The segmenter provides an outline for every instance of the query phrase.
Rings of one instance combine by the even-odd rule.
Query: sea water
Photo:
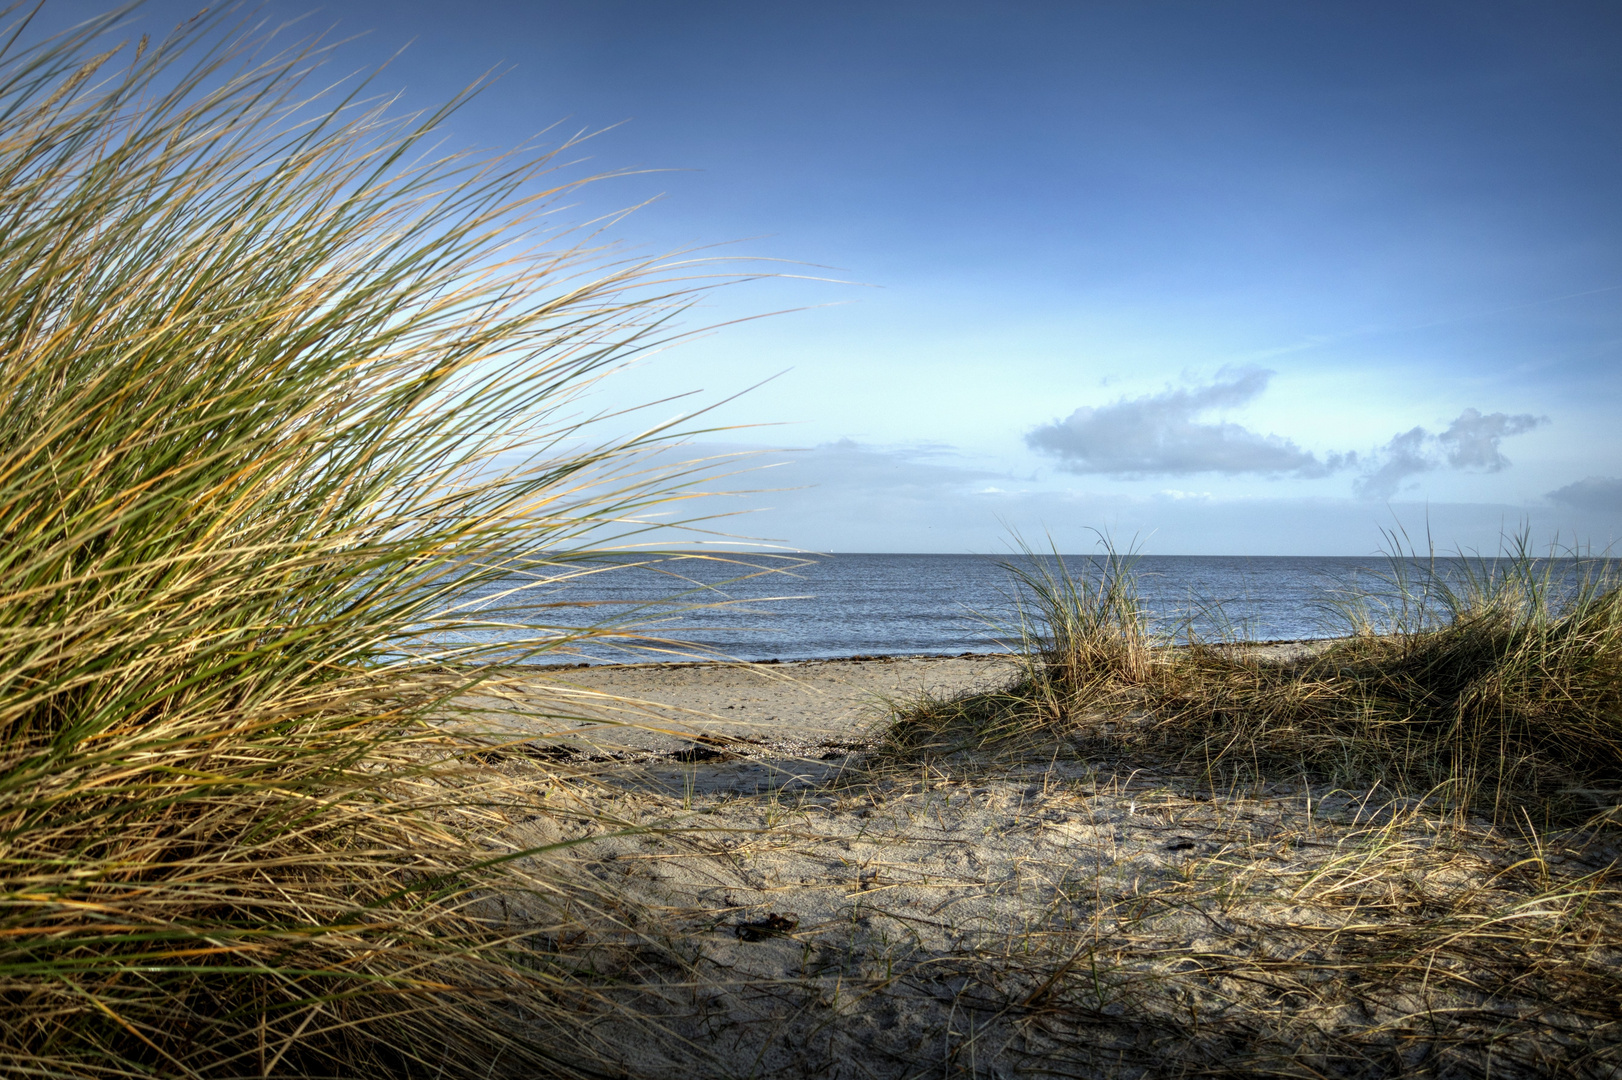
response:
[[[609,642],[582,645],[577,659],[626,660],[674,658],[694,645],[702,654],[749,660],[831,658],[858,655],[931,655],[1007,651],[1018,640],[1018,589],[1008,566],[1020,557],[924,554],[838,554],[782,560],[666,560],[590,573],[563,584],[531,584],[515,578],[466,598],[463,612],[490,611],[493,623],[537,622],[565,626],[601,621],[628,624],[641,638],[640,643]],[[1137,585],[1157,631],[1180,638],[1282,640],[1333,636],[1349,629],[1334,600],[1353,590],[1377,588],[1390,566],[1381,558],[1176,556],[1149,556],[1134,562]],[[526,635],[515,627],[493,626],[455,634],[455,641],[493,643]],[[1089,556],[1064,556],[1072,575],[1094,573],[1097,561]]]

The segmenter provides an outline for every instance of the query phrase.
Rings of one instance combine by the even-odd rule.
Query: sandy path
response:
[[[1073,758],[986,770],[866,773],[859,763],[824,774],[767,775],[759,761],[689,763],[686,782],[643,763],[633,784],[601,776],[585,790],[548,796],[564,814],[516,828],[510,840],[525,846],[597,838],[566,849],[602,891],[598,908],[628,913],[620,945],[599,946],[578,961],[620,975],[619,1011],[594,1027],[606,1073],[645,1077],[867,1078],[1060,1076],[1103,1077],[1313,1075],[1303,1067],[1326,1059],[1359,1064],[1358,1076],[1406,1076],[1403,1054],[1418,1044],[1441,1065],[1436,1075],[1549,1076],[1578,1059],[1593,1067],[1569,1075],[1615,1076],[1622,1064],[1613,994],[1621,985],[1614,912],[1588,901],[1589,882],[1618,852],[1590,849],[1541,881],[1505,872],[1525,856],[1515,837],[1429,814],[1416,805],[1289,783],[1214,791],[1140,769],[1124,774]],[[1530,975],[1507,941],[1463,939],[1480,923],[1512,925],[1553,946],[1553,968],[1584,967],[1581,983]],[[759,769],[753,793],[702,782]],[[544,926],[547,914],[513,907],[508,917]]]

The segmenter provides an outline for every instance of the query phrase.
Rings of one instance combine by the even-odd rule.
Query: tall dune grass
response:
[[[31,45],[14,8],[0,75],[0,1068],[18,1077],[565,1074],[592,995],[536,935],[521,939],[479,917],[478,897],[495,886],[576,904],[569,882],[525,878],[488,845],[527,797],[457,773],[458,743],[429,718],[478,678],[493,645],[444,643],[495,615],[457,612],[455,600],[481,581],[565,574],[606,537],[632,538],[689,477],[684,469],[638,465],[663,430],[595,441],[574,394],[616,364],[670,337],[665,321],[709,281],[683,261],[617,261],[585,236],[514,242],[573,181],[554,177],[555,152],[483,158],[440,151],[436,132],[449,111],[397,120],[359,88],[322,86],[319,47],[280,51],[208,17],[161,41],[119,42],[115,15]],[[498,646],[504,660],[620,631],[597,623],[580,629],[541,627]]]

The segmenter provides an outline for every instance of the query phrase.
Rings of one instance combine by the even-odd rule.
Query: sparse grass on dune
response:
[[[1504,821],[1531,819],[1542,825],[1580,822],[1613,812],[1622,801],[1622,592],[1609,560],[1536,559],[1522,540],[1505,558],[1438,564],[1397,547],[1386,589],[1348,598],[1351,634],[1289,665],[1244,661],[1242,650],[1194,649],[1178,659],[1185,669],[1173,692],[1154,706],[1159,738],[1214,768],[1242,768],[1276,773],[1294,764],[1348,784],[1380,781],[1408,794],[1435,789],[1451,804]]]
[[[1021,674],[1007,687],[944,700],[930,698],[896,705],[894,722],[881,733],[879,752],[882,760],[994,751],[1025,755],[1075,727],[1078,716],[1090,716],[1114,702],[1140,699],[1149,686],[1162,686],[1167,670],[1154,650],[1159,642],[1149,626],[1149,613],[1139,595],[1134,571],[1135,555],[1105,544],[1102,556],[1090,560],[1084,572],[1074,574],[1059,555],[1039,555],[1021,541],[1019,559],[1005,564],[1013,585],[1017,622],[1011,629],[1021,663]]]
[[[1193,853],[1176,875],[1131,877],[1096,870],[1090,896],[1052,895],[1056,912],[1079,902],[1084,925],[1035,929],[1014,948],[960,950],[954,969],[978,986],[988,1034],[1008,1015],[1043,1031],[1040,1067],[1085,1075],[1450,1076],[1613,1076],[1622,1065],[1622,917],[1615,824],[1622,779],[1622,595],[1609,560],[1535,559],[1523,539],[1502,559],[1439,562],[1393,543],[1392,569],[1377,588],[1335,598],[1350,633],[1278,661],[1244,642],[1153,641],[1125,560],[1112,551],[1073,572],[1056,556],[1012,566],[1023,588],[1025,672],[1006,688],[902,708],[878,746],[874,777],[936,776],[939,787],[995,785],[1001,776],[1043,775],[1037,819],[1064,822],[1049,793],[1050,779],[1080,765],[1139,794],[1115,801],[1110,859],[1127,860],[1134,812],[1174,826],[1203,823],[1174,846]],[[1218,827],[1225,810],[1260,827]]]
[[[1622,904],[1618,903],[1614,837],[1498,830],[1425,803],[1300,783],[1250,784],[1215,793],[1144,763],[1039,756],[848,768],[831,780],[783,763],[794,782],[742,797],[721,779],[624,786],[607,804],[626,820],[664,821],[681,801],[700,831],[604,836],[576,852],[660,925],[671,947],[604,992],[681,1038],[659,1047],[600,1028],[630,1075],[872,1078],[1009,1075],[1104,1077],[1611,1077],[1622,1063]],[[738,928],[765,925],[773,912],[785,920],[764,937],[743,937]]]
[[[708,272],[684,262],[621,262],[565,236],[530,250],[509,246],[569,181],[549,181],[550,156],[475,158],[435,149],[443,113],[401,120],[316,82],[321,48],[282,51],[201,16],[162,42],[119,43],[115,14],[30,46],[15,8],[0,63],[0,1073],[31,1077],[496,1075],[589,1072],[593,1053],[574,1039],[602,1002],[562,943],[623,927],[615,902],[533,860],[522,870],[491,837],[537,809],[538,791],[463,765],[466,748],[433,718],[480,679],[491,650],[505,661],[627,631],[584,612],[526,631],[511,605],[464,612],[454,605],[471,587],[521,574],[542,583],[577,571],[591,544],[644,531],[643,515],[676,496],[693,466],[639,466],[661,431],[601,442],[571,409],[575,390],[669,334],[659,329]],[[495,895],[526,897],[533,917],[521,934],[487,914]],[[444,643],[493,625],[510,631],[499,645]]]
[[[1348,632],[1282,662],[1263,659],[1243,642],[1155,639],[1132,579],[1130,558],[1111,550],[1073,574],[1055,554],[1010,565],[1021,590],[1026,675],[1006,691],[913,708],[886,737],[899,750],[981,749],[1058,738],[1174,756],[1222,781],[1244,776],[1316,775],[1347,786],[1381,782],[1406,795],[1440,792],[1451,804],[1504,819],[1568,823],[1611,812],[1622,800],[1622,588],[1609,559],[1536,558],[1523,538],[1501,559],[1448,560],[1419,557],[1393,537],[1392,569],[1379,587],[1330,597]]]
[[[1283,703],[1239,710],[1244,718],[1226,726],[1253,746],[1296,742],[1312,765],[1417,788],[1446,785],[1454,802],[1502,820],[1530,816],[1539,823],[1580,821],[1622,806],[1622,581],[1609,559],[1536,558],[1522,537],[1502,559],[1465,561],[1444,568],[1395,544],[1388,590],[1352,598],[1352,604],[1384,606],[1386,633],[1371,632],[1369,616],[1355,610],[1347,621],[1359,631],[1314,656],[1296,671],[1293,686],[1273,690]],[[1212,720],[1193,719],[1197,730]]]

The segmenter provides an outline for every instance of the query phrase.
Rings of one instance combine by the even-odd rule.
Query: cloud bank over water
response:
[[[1597,513],[1622,514],[1622,478],[1613,477],[1590,476],[1548,493],[1547,498],[1557,505],[1575,510]]]
[[[1370,555],[1382,549],[1382,528],[1401,527],[1421,537],[1429,530],[1446,550],[1497,552],[1502,537],[1528,526],[1536,543],[1576,540],[1600,549],[1622,536],[1622,479],[1594,478],[1528,502],[1403,500],[1377,504],[1346,494],[1331,497],[1275,493],[1245,496],[1168,488],[1123,492],[1107,481],[1003,472],[948,445],[886,446],[846,439],[792,452],[762,450],[755,459],[760,471],[735,473],[723,487],[754,491],[745,499],[714,500],[714,512],[750,511],[717,523],[727,532],[817,551],[899,551],[892,537],[906,535],[905,551],[1003,553],[1014,530],[1039,543],[1048,531],[1066,551],[1090,551],[1095,527],[1158,554],[1281,554]],[[696,445],[686,450],[701,457],[707,449]],[[687,504],[683,516],[706,508]]]

